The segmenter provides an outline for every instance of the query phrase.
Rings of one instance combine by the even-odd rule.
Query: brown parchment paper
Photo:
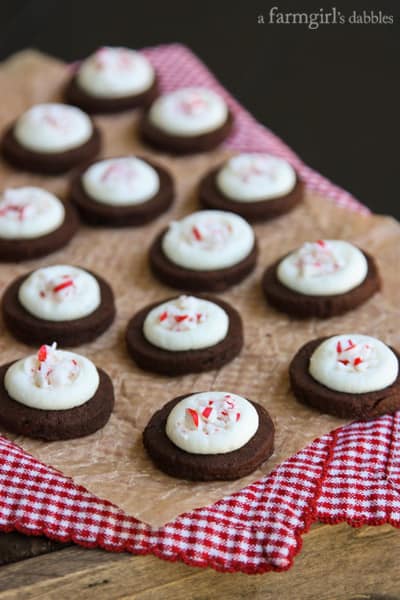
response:
[[[360,215],[337,207],[332,201],[320,198],[309,192],[303,205],[290,214],[270,223],[256,226],[260,247],[259,267],[245,282],[222,295],[241,312],[245,326],[245,347],[240,357],[219,371],[170,379],[140,371],[127,356],[123,339],[126,323],[133,313],[145,305],[171,294],[171,290],[154,279],[148,270],[146,251],[156,233],[172,219],[196,209],[195,184],[202,175],[226,156],[223,151],[177,159],[153,154],[136,140],[134,123],[137,113],[130,112],[121,116],[109,116],[96,119],[104,135],[104,157],[138,151],[154,156],[175,174],[177,184],[177,194],[174,209],[154,223],[139,229],[117,230],[82,228],[68,248],[43,259],[20,265],[0,265],[0,293],[16,275],[47,264],[70,263],[99,271],[112,285],[115,292],[118,313],[116,321],[109,331],[94,342],[76,349],[109,373],[115,386],[116,408],[109,422],[101,431],[82,439],[48,443],[3,433],[43,461],[59,469],[96,494],[118,505],[131,515],[157,527],[190,509],[211,503],[267,474],[277,465],[318,436],[342,424],[342,420],[316,412],[297,403],[289,389],[287,370],[290,359],[302,344],[314,337],[348,331],[374,335],[399,348],[400,298],[398,273],[400,226],[392,218]],[[141,433],[149,418],[156,409],[176,395],[207,389],[225,389],[248,397],[268,407],[276,426],[276,445],[273,457],[252,475],[235,482],[199,484],[172,479],[155,469],[142,448]],[[343,238],[358,244],[376,256],[384,281],[384,290],[359,309],[341,317],[320,322],[315,320],[296,321],[269,308],[264,301],[260,289],[260,278],[265,266],[304,241],[318,238]],[[25,51],[14,56],[0,66],[0,124],[2,128],[33,103],[59,99],[61,84],[69,77],[69,68],[64,64],[33,51]],[[0,187],[26,184],[41,185],[61,196],[65,196],[67,177],[41,177],[14,171],[1,162],[0,167]],[[0,364],[23,356],[33,351],[14,340],[2,326],[0,341]]]

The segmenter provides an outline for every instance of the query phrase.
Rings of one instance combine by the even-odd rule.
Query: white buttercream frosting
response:
[[[26,310],[37,318],[53,321],[67,321],[84,317],[95,311],[101,303],[100,287],[95,277],[88,272],[80,268],[67,265],[55,265],[36,270],[23,282],[19,289],[18,295],[19,301]]]
[[[329,338],[320,344],[313,353],[310,359],[309,372],[314,379],[333,390],[355,394],[371,392],[383,389],[390,385],[396,380],[398,373],[398,359],[392,350],[378,339],[369,336],[357,334],[344,334]]]
[[[181,297],[160,304],[149,312],[143,324],[143,332],[146,339],[155,346],[170,351],[185,351],[209,347],[218,343],[226,337],[229,326],[229,318],[226,312],[215,303],[191,296],[179,296]]]
[[[101,98],[116,98],[140,94],[150,88],[155,78],[155,73],[151,64],[145,56],[133,50],[122,47],[102,47],[81,63],[77,75],[79,86],[91,95]]]
[[[127,156],[99,161],[89,167],[82,176],[82,184],[87,194],[98,202],[111,205],[120,206],[139,204],[149,200],[159,191],[160,185],[159,177],[155,169],[147,162],[133,156]]]
[[[246,258],[253,249],[255,241],[254,231],[248,223],[240,216],[229,212],[213,210],[205,210],[193,213],[179,221],[171,223],[168,230],[163,237],[162,244],[163,251],[168,258],[177,265],[194,270],[210,270],[227,268],[236,264]]]
[[[17,120],[14,127],[14,134],[19,143],[29,150],[46,153],[60,153],[80,146],[87,142],[92,135],[93,131],[92,123],[88,115],[78,108],[70,105],[51,103],[39,104],[32,107],[20,116]]]
[[[18,402],[32,408],[43,410],[66,410],[82,405],[93,397],[99,387],[99,374],[94,364],[86,358],[78,354],[56,349],[56,343],[51,346],[43,345],[37,354],[29,356],[14,363],[9,367],[5,375],[4,384],[9,396]]]
[[[228,115],[228,109],[224,100],[216,93],[210,89],[198,87],[183,88],[164,94],[154,101],[149,112],[149,118],[152,124],[169,134],[188,137],[206,133],[219,128],[226,122]]]
[[[240,202],[251,202],[271,199],[286,195],[292,191],[296,183],[296,173],[288,162],[272,155],[260,153],[244,153],[233,157],[227,161],[219,171],[216,178],[217,186],[223,194],[232,200]]]
[[[238,395],[220,391],[210,391],[212,392],[197,393],[183,398],[171,411],[166,422],[166,435],[178,447],[190,453],[199,454],[219,454],[231,452],[244,446],[255,434],[259,425],[259,419],[257,411],[249,401]]]
[[[283,285],[302,294],[323,296],[342,294],[358,286],[365,280],[368,270],[368,265],[365,255],[356,247],[348,242],[340,240],[319,240],[315,242],[307,242],[298,249],[291,253],[281,261],[277,269],[277,277]]]
[[[10,188],[5,189],[0,198],[0,238],[7,239],[30,239],[45,235],[59,228],[64,220],[65,214],[65,210],[63,204],[56,196],[41,188],[28,187]]]

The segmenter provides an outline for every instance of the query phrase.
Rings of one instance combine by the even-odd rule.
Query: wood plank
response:
[[[36,556],[65,548],[69,544],[53,541],[43,536],[28,536],[14,531],[9,533],[0,533],[0,566]]]
[[[303,549],[291,570],[283,573],[269,573],[258,576],[249,576],[242,574],[221,574],[211,570],[188,567],[180,563],[168,563],[151,556],[141,557],[111,554],[98,550],[89,550],[73,547],[4,567],[0,572],[0,600],[33,599],[59,600],[66,598],[109,600],[116,598],[177,600],[191,598],[250,598],[268,600],[384,600],[398,599],[400,592],[400,575],[398,567],[398,558],[400,550],[400,533],[389,525],[354,529],[343,524],[337,526],[315,525],[305,537]]]

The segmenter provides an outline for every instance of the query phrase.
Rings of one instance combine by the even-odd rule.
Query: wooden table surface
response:
[[[201,600],[211,598],[226,599],[244,598],[273,600],[400,600],[400,532],[388,525],[355,529],[343,524],[334,526],[317,524],[304,537],[303,548],[290,571],[252,576],[241,574],[222,574],[209,569],[189,567],[181,563],[169,563],[152,556],[136,557],[126,553],[114,554],[99,550],[82,549],[74,545],[55,545],[42,538],[31,538],[13,533],[0,535],[0,560],[20,560],[0,567],[0,600],[12,599],[25,600],[33,599],[110,600],[123,598],[169,600],[190,599]]]

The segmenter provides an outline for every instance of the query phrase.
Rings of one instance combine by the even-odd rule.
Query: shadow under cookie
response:
[[[66,246],[75,234],[79,227],[79,220],[75,208],[67,202],[63,203],[65,214],[62,224],[55,230],[43,235],[33,238],[8,239],[4,238],[0,238],[0,262],[16,262],[33,259],[45,256]]]
[[[239,283],[252,272],[256,265],[258,254],[258,246],[256,240],[250,253],[241,261],[230,267],[220,269],[208,270],[195,270],[182,267],[172,262],[165,254],[162,247],[162,239],[168,229],[164,229],[156,238],[150,248],[149,255],[150,268],[155,276],[164,283],[174,288],[183,289],[194,292],[200,292],[204,291],[213,292],[221,292],[234,285]]]
[[[363,251],[363,253],[367,261],[368,268],[366,277],[362,283],[345,293],[325,296],[301,294],[283,285],[277,277],[277,269],[280,263],[285,257],[282,257],[266,269],[262,279],[262,286],[264,294],[269,304],[279,311],[300,318],[317,317],[322,319],[342,314],[356,308],[365,302],[381,289],[381,282],[377,266],[372,256]]]
[[[77,106],[90,114],[99,114],[116,113],[144,106],[145,107],[150,105],[158,95],[158,85],[156,77],[149,88],[140,93],[116,97],[103,97],[91,95],[79,85],[76,74],[70,80],[67,84],[64,91],[64,96],[67,103]]]
[[[1,142],[1,151],[5,159],[11,164],[19,169],[45,174],[61,174],[69,170],[78,165],[82,165],[94,159],[100,151],[101,145],[101,134],[99,129],[93,125],[93,132],[88,141],[83,144],[62,152],[43,152],[31,150],[21,145],[16,138],[14,134],[14,130],[15,122],[6,131]]]
[[[19,402],[10,397],[4,385],[4,378],[7,370],[14,362],[0,366],[0,424],[7,430],[14,433],[32,438],[37,438],[52,441],[79,438],[93,433],[104,426],[108,422],[114,406],[114,395],[113,386],[110,378],[103,370],[98,368],[99,378],[99,385],[93,397],[83,404],[74,408],[62,410],[43,410],[30,407]]]
[[[400,408],[400,373],[393,384],[380,390],[357,394],[346,393],[333,390],[316,381],[309,372],[309,365],[311,356],[318,346],[328,338],[323,337],[312,340],[301,347],[292,360],[289,367],[289,374],[291,386],[297,400],[318,410],[323,413],[327,413],[342,418],[348,418],[360,420],[367,420],[378,417],[384,414],[391,414]],[[392,348],[397,358],[400,359],[399,354]]]
[[[137,157],[149,164],[157,173],[160,185],[159,190],[153,197],[146,201],[141,203],[129,205],[112,205],[97,201],[87,194],[82,183],[82,176],[84,171],[82,170],[73,178],[70,189],[70,198],[79,211],[81,216],[84,221],[91,225],[114,227],[139,226],[150,222],[169,209],[173,201],[174,195],[174,183],[172,177],[168,171],[144,157]]]
[[[61,346],[77,346],[92,341],[101,335],[112,323],[115,317],[115,309],[113,292],[109,284],[97,274],[88,270],[86,271],[95,277],[100,287],[101,302],[98,308],[89,315],[77,319],[61,321],[53,321],[39,318],[28,312],[21,304],[18,297],[19,288],[32,272],[15,279],[5,291],[2,300],[2,313],[5,326],[15,338],[31,346],[36,346],[56,342]]]
[[[229,112],[225,123],[219,127],[211,131],[205,133],[192,136],[186,136],[170,134],[164,131],[152,124],[149,118],[149,111],[146,111],[138,123],[138,132],[143,141],[159,150],[168,152],[174,154],[189,154],[209,151],[220,145],[232,131],[234,123],[234,118],[231,112]]]
[[[229,320],[228,330],[224,339],[212,346],[195,350],[169,351],[153,345],[145,337],[143,333],[143,324],[149,312],[154,308],[160,305],[160,302],[154,303],[137,312],[128,323],[125,336],[128,352],[136,364],[141,368],[145,370],[169,376],[174,376],[217,369],[231,361],[240,354],[243,346],[243,327],[241,318],[238,312],[226,302],[205,296],[200,296],[199,298],[215,303],[227,313]],[[167,302],[173,298],[162,301]]]
[[[171,400],[152,416],[143,433],[143,442],[145,449],[156,466],[162,471],[173,477],[197,481],[235,480],[250,474],[272,455],[274,444],[274,425],[267,411],[259,403],[251,402],[258,414],[259,420],[259,426],[253,437],[243,446],[237,450],[222,454],[193,454],[185,451],[175,445],[167,436],[165,430],[168,417],[172,408],[188,395],[183,395]]]
[[[259,200],[252,202],[235,201],[224,195],[217,186],[216,177],[222,166],[219,167],[208,173],[200,182],[198,189],[198,194],[200,203],[204,208],[234,212],[238,214],[250,222],[257,222],[269,220],[275,218],[292,210],[303,200],[304,184],[297,178],[294,189],[286,195],[271,199]]]

